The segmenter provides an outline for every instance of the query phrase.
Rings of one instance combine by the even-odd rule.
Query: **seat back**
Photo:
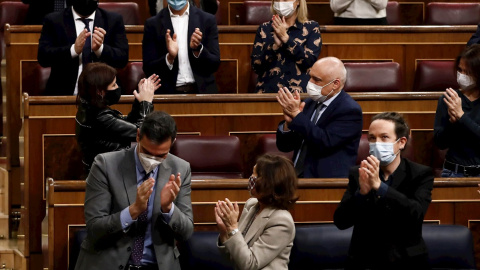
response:
[[[33,64],[35,65],[29,67],[22,70],[22,91],[27,93],[31,96],[40,96],[44,94],[46,89],[46,85],[51,73],[51,67],[46,68],[41,66],[37,63]]]
[[[477,25],[480,21],[480,3],[450,3],[436,2],[432,2],[427,5],[426,10],[425,25]]]
[[[334,224],[323,224],[325,225],[303,226],[296,226],[296,232],[294,241],[290,256],[289,269],[297,270],[304,269],[344,269],[353,229],[353,227],[345,230],[339,230]]]
[[[271,20],[273,13],[272,15],[271,8],[271,1],[244,1],[245,15],[245,22],[243,22],[247,25],[259,25],[265,22],[267,22]]]
[[[422,235],[428,249],[430,266],[434,269],[476,269],[473,240],[472,233],[467,227],[459,225],[423,225]]]
[[[118,70],[117,79],[120,85],[123,89],[122,94],[125,95],[133,95],[133,90],[137,90],[139,81],[143,78],[145,78],[145,75],[143,71],[143,62],[129,62],[125,68]]]
[[[243,178],[242,161],[240,151],[240,141],[238,137],[234,136],[202,136],[182,135],[177,137],[175,142],[171,149],[171,153],[189,162],[191,167],[192,175],[192,179],[234,179]]]
[[[459,87],[456,78],[455,71],[455,61],[451,60],[421,60],[417,62],[414,82],[413,91],[419,91],[423,92],[432,91],[445,91],[445,89],[450,87],[456,89]]]
[[[283,156],[290,160],[292,160],[293,155],[293,151],[287,153],[279,151],[276,145],[276,134],[265,134],[260,137],[258,141],[257,152],[257,156],[260,156],[264,154],[270,154]]]
[[[19,1],[5,1],[0,3],[0,56],[2,60],[4,57],[5,46],[4,41],[4,36],[5,24],[16,25],[23,25],[26,17],[29,6]]]
[[[221,270],[233,270],[234,268],[232,263],[225,257],[221,254],[217,246],[218,236],[218,232],[214,231],[195,231],[191,237],[185,242],[180,243],[180,251],[181,255],[180,257],[181,269],[189,269],[193,270],[198,269]]]
[[[447,149],[442,150],[440,149],[435,145],[433,145],[432,148],[432,152],[431,159],[432,157],[431,163],[430,163],[434,173],[435,178],[436,177],[441,177],[441,174],[443,170],[443,166],[445,159]]]
[[[347,71],[347,78],[344,90],[348,92],[397,92],[403,90],[402,80],[402,76],[399,63],[393,62],[360,62],[358,63],[345,63],[345,67]]]
[[[138,4],[134,2],[100,2],[99,7],[108,11],[117,13],[121,15],[122,15],[123,19],[125,25],[138,25],[142,24],[140,21],[140,14]]]
[[[357,159],[355,164],[360,166],[361,161],[366,159],[369,155],[369,147],[368,134],[362,134],[359,145],[358,150]],[[413,137],[409,136],[407,143],[404,150],[401,152],[401,156],[408,159],[412,161],[416,161],[414,150],[414,144]]]
[[[389,1],[387,4],[386,10],[387,16],[387,20],[389,25],[402,25],[403,23],[401,21],[400,6],[398,2],[394,1]]]

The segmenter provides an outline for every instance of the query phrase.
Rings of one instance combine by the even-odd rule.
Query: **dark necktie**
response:
[[[143,253],[145,237],[145,234],[148,222],[147,220],[148,210],[148,206],[149,200],[147,203],[147,209],[138,216],[137,221],[137,229],[136,231],[137,233],[134,240],[134,244],[133,249],[131,255],[131,259],[134,265],[139,265],[141,264],[141,260],[143,257]],[[148,178],[152,176],[152,173],[150,173],[145,175],[144,181],[148,179]]]
[[[85,65],[91,62],[91,49],[92,51],[91,44],[91,34],[86,40],[85,44],[83,48],[82,55],[82,63],[84,67],[82,68],[85,68]],[[86,28],[88,32],[91,32],[89,27],[89,23],[91,20],[92,19],[84,18],[80,18],[81,21],[85,24],[85,28]]]
[[[298,157],[295,164],[295,170],[297,174],[298,177],[303,177],[304,168],[304,164],[306,156],[307,150],[307,144],[304,139],[303,141],[299,151],[297,154]],[[314,109],[314,111],[312,115],[311,120],[315,125],[320,111],[324,106],[323,103],[317,103],[317,104]]]
[[[55,12],[62,11],[65,7],[65,0],[55,0],[54,3],[54,10]]]

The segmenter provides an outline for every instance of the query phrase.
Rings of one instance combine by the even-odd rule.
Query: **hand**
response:
[[[293,96],[288,89],[289,88],[284,87],[279,89],[278,94],[276,97],[283,110],[285,120],[286,120],[287,124],[289,124],[292,120],[294,118],[301,112],[302,112],[304,107],[304,102],[303,104],[301,103],[300,94],[296,91],[295,90]]]
[[[170,176],[169,180],[165,185],[161,191],[161,209],[163,213],[168,213],[171,209],[173,201],[175,200],[180,190],[181,181],[180,174],[181,173],[178,173],[176,178],[174,174]]]
[[[134,89],[133,94],[138,101],[140,102],[145,101],[152,102],[155,90],[159,88],[161,85],[159,76],[155,74],[153,74],[147,79],[143,79],[139,81],[138,87],[139,91],[135,90]]]
[[[285,17],[281,17],[281,19],[279,15],[274,15],[272,18],[272,26],[274,30],[274,32],[281,41],[282,43],[286,43],[288,41],[289,37],[288,32],[287,34],[288,25],[285,20]]]
[[[176,33],[174,33],[172,38],[170,35],[170,30],[167,30],[166,35],[166,44],[168,52],[168,56],[167,59],[171,65],[174,61],[178,53],[178,48],[177,37]]]
[[[150,177],[150,178],[144,181],[141,185],[137,187],[137,193],[135,202],[131,205],[130,204],[129,211],[131,216],[134,220],[138,218],[139,215],[147,209],[147,206],[148,200],[150,196],[153,191],[153,188],[155,181],[154,179]]]
[[[74,49],[75,51],[78,55],[82,53],[86,40],[91,34],[91,33],[86,30],[88,29],[83,29],[77,37],[74,45]]]
[[[104,41],[104,36],[106,35],[106,31],[102,28],[98,27],[95,27],[94,30],[92,37],[92,50],[94,51],[98,51],[103,43]]]
[[[226,227],[219,215],[219,211],[218,202],[217,205],[214,210],[215,218],[217,225],[218,231],[219,229],[220,234],[219,239],[220,237],[220,242],[223,243],[228,239],[228,232]]]
[[[376,190],[380,187],[381,183],[381,181],[379,175],[380,162],[375,156],[371,155],[366,158],[366,159],[362,161],[360,166],[362,170],[366,173],[369,184],[370,185],[372,189]]]
[[[274,49],[272,50],[277,50],[281,47],[283,43],[282,42],[279,38],[275,32],[273,32],[274,43],[272,48]]]
[[[456,92],[451,88],[447,88],[443,99],[446,104],[448,108],[448,112],[450,117],[449,121],[453,123],[457,121],[462,117],[464,113],[462,107],[462,103],[461,99]]]
[[[367,172],[366,171],[361,165],[358,170],[359,170],[359,190],[360,194],[365,195],[369,193],[372,188],[369,181]]]
[[[195,30],[192,34],[190,41],[190,45],[189,45],[192,50],[194,50],[198,48],[198,46],[200,46],[202,39],[202,35],[203,35],[199,28],[195,28]]]
[[[238,228],[238,224],[237,222],[239,214],[239,208],[237,203],[232,204],[228,198],[226,198],[225,201],[218,201],[216,204],[216,209],[218,209],[217,213],[219,217],[220,217],[226,228],[227,232],[230,232]]]

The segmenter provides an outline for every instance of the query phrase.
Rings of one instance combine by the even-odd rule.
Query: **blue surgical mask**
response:
[[[369,153],[374,156],[380,161],[380,165],[382,166],[386,166],[393,162],[393,161],[396,157],[400,151],[400,150],[396,153],[394,153],[394,144],[398,142],[400,140],[398,139],[397,141],[393,143],[383,142],[379,142],[369,143]]]
[[[185,7],[186,3],[187,5],[187,0],[167,0],[168,5],[173,9],[178,11]]]

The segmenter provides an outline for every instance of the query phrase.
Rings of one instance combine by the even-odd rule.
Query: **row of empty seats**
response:
[[[347,80],[344,90],[348,92],[403,92],[407,90],[403,84],[403,76],[399,64],[395,62],[363,62],[359,63],[344,63],[347,70]],[[447,87],[458,88],[454,68],[454,60],[419,60],[417,66],[413,90],[417,92],[444,91]],[[22,89],[30,95],[36,96],[44,93],[47,81],[50,75],[50,68],[43,68],[39,64],[22,76]],[[123,90],[123,95],[132,95],[137,86],[138,82],[145,76],[142,68],[143,62],[131,62],[123,69],[119,70],[117,78]],[[252,92],[256,83],[256,74],[252,72],[252,77],[249,85]]]

